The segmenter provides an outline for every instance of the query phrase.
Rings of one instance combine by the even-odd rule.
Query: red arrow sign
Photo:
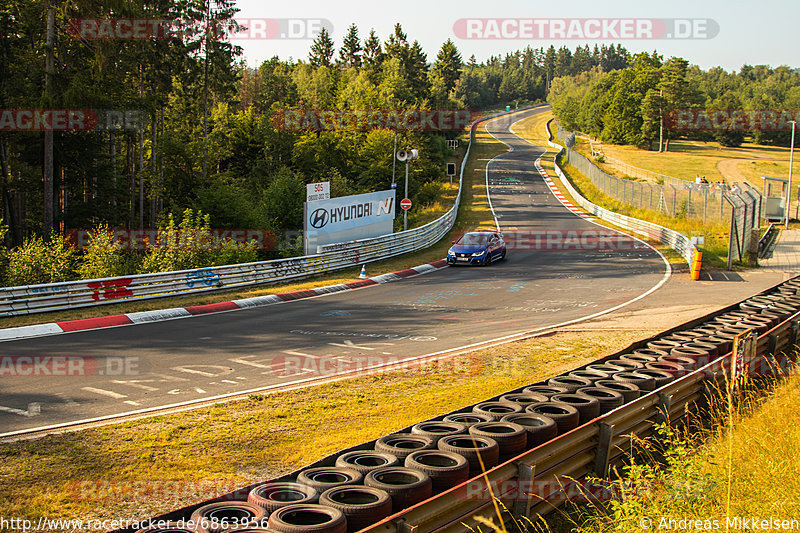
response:
[[[404,198],[400,203],[400,207],[405,210],[407,210],[411,208],[412,204],[411,200],[407,198]]]

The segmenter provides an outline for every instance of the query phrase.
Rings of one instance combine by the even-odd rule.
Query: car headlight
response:
[[[479,257],[483,255],[487,251],[483,250],[485,251],[476,252],[472,254],[472,257]]]
[[[455,255],[455,254],[452,249],[450,249],[447,251],[447,255]]]

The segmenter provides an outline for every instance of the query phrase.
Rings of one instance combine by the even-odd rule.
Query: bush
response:
[[[167,220],[160,226],[156,243],[152,243],[139,268],[139,273],[149,273],[193,269],[209,265],[208,251],[205,244],[211,242],[210,227],[210,216],[187,208],[183,213],[181,222],[177,224],[172,213],[168,215]]]
[[[206,266],[218,266],[254,262],[258,260],[257,243],[254,241],[247,243],[234,242],[229,238],[222,243],[222,248],[211,252],[213,256],[211,264]]]
[[[237,243],[228,238],[221,243],[214,242],[210,230],[210,216],[198,210],[187,209],[183,212],[181,222],[177,224],[174,217],[171,213],[159,229],[157,243],[152,243],[139,268],[139,273],[148,273],[184,270],[214,266],[258,261],[257,242]]]
[[[54,236],[49,242],[45,242],[41,237],[36,237],[26,240],[22,246],[10,251],[6,276],[6,283],[10,286],[52,283],[72,280],[76,278],[75,269],[77,253],[63,236]]]
[[[432,204],[441,200],[444,191],[443,184],[438,181],[432,181],[423,184],[419,189],[416,196],[417,202],[422,206]]]
[[[115,240],[114,235],[107,225],[101,225],[93,230],[89,247],[83,256],[77,271],[80,279],[89,279],[121,276],[129,273],[130,266],[123,253],[121,245]]]

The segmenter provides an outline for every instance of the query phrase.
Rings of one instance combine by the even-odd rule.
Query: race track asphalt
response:
[[[637,298],[662,283],[668,270],[662,257],[651,248],[577,216],[560,205],[534,167],[534,162],[545,150],[525,142],[510,131],[513,123],[543,110],[535,109],[487,122],[487,130],[512,149],[487,164],[491,200],[500,225],[510,245],[507,259],[486,267],[450,267],[405,280],[276,305],[124,327],[110,328],[0,343],[1,355],[72,358],[72,366],[59,376],[5,376],[0,383],[0,434],[45,426],[62,424],[235,393],[325,375],[339,370],[406,359],[559,324],[609,310]]]

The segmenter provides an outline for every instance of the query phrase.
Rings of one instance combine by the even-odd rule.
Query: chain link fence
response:
[[[730,187],[720,183],[699,184],[642,169],[603,155],[603,161],[631,177],[631,179],[609,175],[588,158],[574,150],[576,133],[565,130],[556,122],[558,140],[565,146],[566,161],[586,177],[605,194],[632,207],[656,212],[670,217],[695,219],[707,223],[730,222],[728,265],[729,270],[733,263],[746,260],[750,242],[750,229],[760,227],[762,196],[759,191],[746,183],[735,183]]]

